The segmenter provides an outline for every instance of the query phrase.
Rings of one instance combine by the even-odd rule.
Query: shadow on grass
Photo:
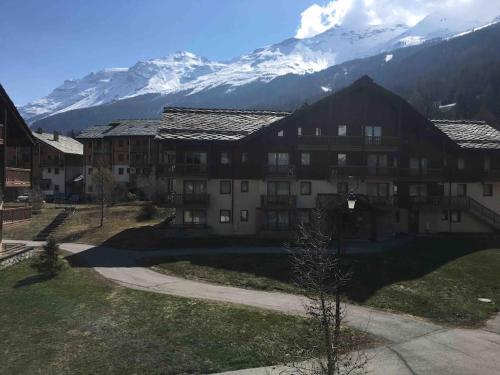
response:
[[[388,252],[368,255],[353,255],[345,258],[345,266],[353,273],[349,286],[343,291],[347,298],[360,303],[365,301],[380,289],[393,283],[420,278],[454,260],[477,251],[500,246],[497,239],[486,237],[437,237],[433,238],[419,239]],[[285,254],[228,254],[224,255],[212,255],[178,256],[151,258],[144,260],[144,265],[148,266],[183,261],[189,262],[193,265],[213,268],[223,271],[245,272],[260,277],[265,277],[281,282],[293,284],[293,276],[289,256]]]
[[[14,284],[14,288],[19,288],[28,286],[44,282],[52,279],[56,276],[51,276],[40,274],[35,275],[29,276],[21,280],[17,281],[15,285]]]

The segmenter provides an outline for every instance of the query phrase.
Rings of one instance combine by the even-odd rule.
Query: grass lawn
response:
[[[352,280],[345,292],[345,299],[352,302],[385,309],[403,312],[427,318],[442,323],[456,325],[476,325],[485,320],[500,308],[500,248],[487,240],[435,238],[433,239],[422,239],[389,253],[375,255],[350,257],[346,262],[352,273]],[[152,260],[147,263],[160,271],[189,278],[242,287],[300,293],[299,289],[294,285],[287,255],[238,255],[210,256],[202,256],[180,257]],[[493,303],[478,302],[479,297],[492,299]]]
[[[28,261],[0,272],[0,336],[2,340],[0,351],[1,372],[12,374],[58,374],[69,373],[92,374],[183,374],[215,372],[273,364],[293,359],[301,350],[311,344],[307,339],[310,327],[307,321],[301,318],[247,308],[237,307],[126,289],[107,282],[94,272],[87,269],[73,269],[66,265],[58,278],[41,281],[30,268]],[[359,339],[368,344],[368,336],[358,335]]]
[[[137,204],[124,204],[105,208],[105,217],[103,227],[99,227],[100,221],[100,206],[94,205],[77,206],[76,212],[66,221],[64,225],[58,228],[55,233],[56,239],[60,242],[75,242],[98,245],[102,244],[110,238],[119,233],[130,228],[152,225],[158,223],[168,215],[166,209],[158,209],[158,214],[157,218],[145,221],[138,222],[136,218],[141,206]]]
[[[62,210],[62,209],[57,206],[47,203],[40,213],[33,214],[31,220],[22,222],[17,224],[9,224],[3,226],[3,238],[8,239],[31,240],[57,216]]]

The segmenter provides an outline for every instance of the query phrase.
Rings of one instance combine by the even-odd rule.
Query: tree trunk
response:
[[[336,367],[334,350],[330,328],[330,324],[328,316],[328,313],[323,293],[321,293],[320,299],[321,303],[321,307],[322,319],[325,337],[325,341],[327,354],[327,371],[328,375],[335,375],[335,367]]]
[[[104,189],[102,189],[100,193],[101,193],[100,201],[101,205],[101,212],[100,223],[100,227],[103,227],[104,215]]]

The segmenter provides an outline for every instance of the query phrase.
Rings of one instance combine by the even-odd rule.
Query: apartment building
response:
[[[130,122],[128,126],[113,124],[84,131],[85,157],[90,164],[96,156],[95,150],[103,150],[112,170],[117,166],[113,144],[121,139],[128,148],[128,169],[134,153],[144,154],[137,160],[146,162],[138,174],[150,184],[163,184],[164,204],[176,210],[174,226],[189,229],[189,233],[228,235],[288,236],[299,222],[308,220],[312,208],[323,208],[332,226],[342,225],[345,237],[374,240],[390,238],[396,233],[471,232],[488,232],[500,229],[500,132],[484,122],[427,120],[401,98],[376,84],[368,77],[364,77],[350,86],[294,113],[258,111],[165,108],[161,120]],[[350,193],[356,194],[355,210],[345,210],[346,195]],[[129,177],[128,182],[131,187],[142,179]],[[147,124],[149,133],[136,135]]]
[[[0,212],[1,216],[0,225],[0,241],[1,243],[2,223],[11,222],[28,219],[31,217],[31,208],[17,207],[19,205],[11,205],[19,195],[31,189],[32,183],[32,158],[34,142],[31,132],[29,128],[22,118],[11,100],[2,86],[0,84]]]
[[[76,140],[70,137],[61,135],[57,132],[51,133],[45,133],[42,129],[38,129],[33,135],[37,141],[34,154],[34,163],[36,167],[37,175],[36,179],[41,191],[46,197],[53,196],[60,196],[69,197],[72,195],[81,195],[84,189],[83,168],[83,145]]]

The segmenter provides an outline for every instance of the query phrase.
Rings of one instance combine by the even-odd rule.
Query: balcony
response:
[[[395,148],[399,147],[400,143],[399,137],[381,136],[374,136],[370,137],[362,136],[323,136],[305,135],[299,137],[299,143],[303,144],[337,146],[334,148],[359,149],[371,149],[376,150],[386,148]]]
[[[367,172],[367,167],[365,166],[332,166],[331,169],[331,175],[330,173],[331,178],[341,177],[358,176],[365,176]]]
[[[347,198],[346,194],[318,194],[316,203],[318,208],[323,209],[335,209],[342,205],[346,207],[347,202]],[[358,194],[356,194],[358,207],[362,202],[367,203],[371,206],[381,207],[379,208],[393,206],[394,201],[392,196],[373,196]]]
[[[174,167],[174,169],[175,175],[182,176],[203,176],[207,175],[208,169],[208,165],[206,164],[202,164],[180,163],[176,163]]]
[[[261,208],[268,209],[292,209],[296,208],[296,195],[261,195]]]
[[[176,166],[175,164],[158,164],[157,169],[157,171],[158,175],[165,176],[175,176]]]
[[[27,188],[31,187],[31,169],[18,168],[6,167],[5,170],[6,175],[6,179],[5,186],[8,187],[23,187]]]
[[[294,177],[295,175],[295,167],[292,165],[268,165],[270,164],[266,165],[266,175],[272,177]]]
[[[208,208],[209,204],[209,194],[193,194],[189,193],[181,194],[173,193],[166,196],[165,205],[167,207],[176,208],[180,207],[191,208]]]
[[[494,170],[490,170],[484,171],[484,178],[485,180],[494,181],[500,181],[500,169],[492,169]]]
[[[433,179],[442,180],[444,177],[444,168],[424,168],[420,169],[416,168],[399,168],[398,177],[405,179]]]

